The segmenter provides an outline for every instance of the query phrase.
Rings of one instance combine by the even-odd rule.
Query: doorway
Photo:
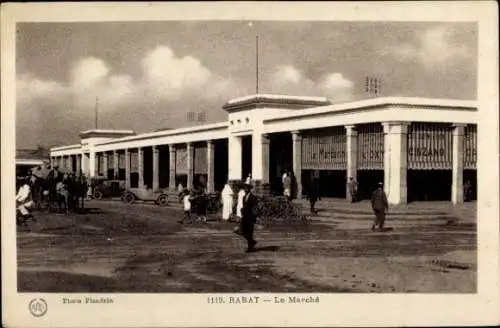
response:
[[[447,201],[451,200],[452,176],[452,170],[407,170],[407,193],[409,202],[418,201]]]
[[[241,171],[242,180],[245,181],[248,175],[252,173],[252,135],[247,135],[249,136],[245,136],[241,137],[242,147],[242,173]]]
[[[358,194],[358,199],[361,200],[371,199],[372,192],[378,187],[378,182],[384,182],[384,170],[357,170]]]

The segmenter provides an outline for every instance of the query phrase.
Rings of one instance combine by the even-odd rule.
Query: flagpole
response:
[[[95,128],[97,131],[98,127],[98,97],[96,97],[95,108]]]
[[[259,92],[259,37],[260,36],[256,35],[256,94],[260,93]]]

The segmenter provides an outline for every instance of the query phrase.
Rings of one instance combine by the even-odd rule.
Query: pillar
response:
[[[208,140],[207,143],[207,191],[210,192],[214,192],[215,188],[214,187],[214,177],[215,173],[214,166],[215,168],[214,157],[214,144],[212,140]]]
[[[96,160],[96,153],[92,151],[90,152],[89,153],[89,159],[88,161],[89,165],[88,169],[89,175],[91,178],[96,176],[96,169],[97,165]]]
[[[108,176],[108,165],[109,161],[108,160],[108,156],[109,156],[107,152],[103,152],[103,175],[106,179],[110,178]]]
[[[357,181],[357,166],[358,144],[358,139],[357,141],[358,136],[356,126],[352,125],[348,125],[350,126],[345,126],[346,132],[346,141],[347,163],[347,180],[351,177]],[[351,196],[347,184],[346,187],[347,189],[346,196],[350,202],[351,200]]]
[[[89,164],[89,153],[83,153],[82,156],[82,173],[86,175],[88,177],[90,173]]]
[[[295,177],[297,190],[296,189],[297,198],[302,198],[302,180],[301,182],[302,174],[302,136],[299,131],[293,131],[292,136],[293,152],[292,150],[293,161],[292,165],[294,177]]]
[[[252,135],[252,180],[256,181],[260,181],[262,183],[269,183],[269,139],[268,135],[257,132]],[[240,166],[239,170],[241,173],[241,145],[240,148]],[[241,144],[241,137],[240,139],[240,146]]]
[[[125,149],[125,186],[128,190],[131,186],[131,175],[130,177],[131,171],[131,162],[130,151],[129,149]]]
[[[465,124],[455,124],[453,131],[453,146],[452,157],[453,161],[452,165],[452,204],[462,204],[464,200],[463,180],[464,160],[464,140]]]
[[[173,191],[174,190],[176,189],[176,150],[175,145],[170,144],[172,145],[168,145],[169,149],[169,189]]]
[[[114,179],[118,179],[119,177],[119,154],[117,150],[114,150],[113,153],[113,169]]]
[[[389,204],[405,204],[407,201],[407,143],[408,123],[402,122],[384,122],[384,142],[386,146],[384,153],[384,175],[385,184],[384,189],[387,195]]]
[[[51,156],[50,159],[50,166],[53,167],[54,167],[55,159],[55,157]]]
[[[187,165],[188,169],[187,178],[187,188],[192,190],[193,186],[194,174],[194,148],[193,144],[189,142],[188,144],[187,142]]]
[[[82,171],[82,156],[83,155],[80,154],[76,155],[76,173],[77,175],[81,175]]]
[[[142,147],[138,147],[137,149],[138,155],[138,188],[144,188],[144,150]]]
[[[232,181],[241,180],[242,178],[242,142],[241,137],[237,136],[229,136],[228,141],[228,161],[229,159],[228,168],[228,179]]]
[[[153,191],[155,191],[159,189],[159,147],[157,146],[153,146],[153,172],[152,185]]]

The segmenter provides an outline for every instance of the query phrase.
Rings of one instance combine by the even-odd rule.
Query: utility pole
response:
[[[98,97],[96,97],[95,108],[95,128],[97,131],[98,127]]]

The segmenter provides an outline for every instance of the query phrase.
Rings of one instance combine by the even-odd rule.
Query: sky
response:
[[[477,62],[477,24],[471,23],[361,22],[170,21],[164,22],[42,23],[21,23],[17,25],[16,64],[16,148],[30,148],[79,143],[78,132],[95,128],[95,106],[98,98],[98,127],[104,129],[130,129],[140,133],[166,128],[175,128],[197,124],[188,120],[188,112],[205,112],[206,123],[225,121],[228,115],[221,107],[231,99],[255,93],[256,77],[256,35],[259,35],[259,92],[265,93],[328,97],[333,103],[360,100],[368,97],[364,89],[365,76],[378,77],[381,81],[381,96],[400,96],[476,100]]]

